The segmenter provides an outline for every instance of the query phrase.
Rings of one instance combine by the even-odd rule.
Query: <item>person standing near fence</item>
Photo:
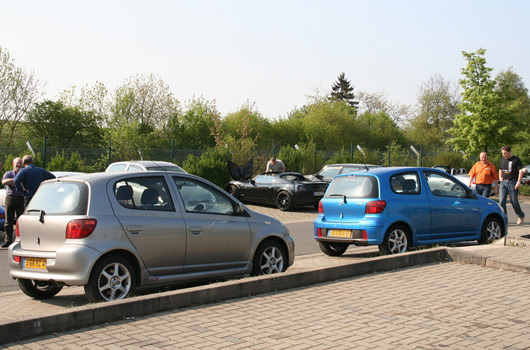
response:
[[[20,170],[17,174],[14,179],[14,184],[17,190],[24,192],[24,208],[26,208],[28,204],[42,182],[49,179],[53,179],[56,177],[54,175],[42,168],[33,165],[33,158],[29,155],[25,155],[23,158],[24,168]]]
[[[523,223],[525,215],[520,206],[518,198],[518,192],[523,174],[520,170],[524,167],[521,161],[518,157],[512,155],[510,146],[504,146],[501,148],[502,152],[502,156],[499,171],[499,178],[500,182],[499,189],[499,203],[503,209],[504,213],[507,214],[506,202],[508,193],[510,194],[510,200],[513,208],[517,216],[518,216],[517,225],[521,225]]]
[[[6,189],[6,193],[4,206],[5,210],[5,222],[4,226],[5,236],[5,243],[0,247],[4,248],[8,247],[13,241],[13,227],[16,221],[15,215],[17,219],[23,214],[24,208],[24,196],[22,192],[17,190],[14,185],[14,179],[17,173],[21,170],[23,162],[21,158],[15,158],[13,161],[13,170],[6,172],[2,178],[2,183]]]
[[[480,161],[476,162],[471,169],[469,173],[470,178],[469,185],[470,188],[474,178],[476,183],[476,193],[487,198],[488,198],[491,192],[492,188],[492,184],[498,180],[499,176],[494,165],[490,161],[489,163],[488,157],[486,152],[481,152],[479,157]],[[498,186],[495,186],[495,193],[498,194]]]

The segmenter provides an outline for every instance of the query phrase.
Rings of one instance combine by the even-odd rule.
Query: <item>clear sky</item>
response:
[[[58,93],[73,86],[93,85],[97,81],[104,83],[111,92],[132,76],[157,74],[169,85],[176,98],[184,102],[197,95],[215,101],[222,115],[235,111],[248,100],[267,118],[277,118],[308,102],[307,96],[319,91],[327,93],[340,73],[344,72],[355,88],[354,92],[385,93],[391,102],[410,105],[416,104],[419,85],[437,73],[456,84],[466,63],[461,51],[473,52],[480,48],[485,48],[488,66],[494,68],[494,74],[512,67],[530,88],[530,1],[524,0],[270,0],[86,0],[0,0],[0,46],[8,50],[16,65],[34,72],[41,81],[46,82],[46,98],[55,99]]]

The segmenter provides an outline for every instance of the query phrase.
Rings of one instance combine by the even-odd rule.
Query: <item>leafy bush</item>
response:
[[[227,160],[230,157],[228,151],[225,149],[213,147],[206,150],[203,154],[198,157],[194,155],[190,154],[183,163],[183,168],[188,172],[206,179],[212,182],[222,188],[225,188],[231,179],[228,168]]]
[[[72,153],[69,158],[63,152],[52,157],[46,168],[50,171],[61,171],[84,172],[89,173],[94,172],[99,170],[96,165],[91,166],[85,165],[86,163],[77,152]]]

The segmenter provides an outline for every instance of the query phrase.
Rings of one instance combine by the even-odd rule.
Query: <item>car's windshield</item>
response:
[[[350,175],[348,176],[341,176],[334,178],[326,192],[325,197],[346,196],[348,198],[378,198],[378,180],[373,176],[368,176]]]

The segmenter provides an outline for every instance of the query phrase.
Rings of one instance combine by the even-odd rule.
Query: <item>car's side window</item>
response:
[[[140,167],[132,164],[130,164],[128,169],[126,170],[129,171],[141,171],[144,170]]]
[[[118,181],[114,186],[114,194],[121,205],[126,208],[138,210],[171,211],[175,209],[166,183],[163,177],[159,176],[155,176],[153,177],[138,177],[130,178]]]
[[[200,213],[217,214],[232,215],[235,213],[233,204],[231,200],[216,189],[205,183],[193,179],[173,177],[175,184],[184,202],[185,209],[187,212]]]
[[[391,176],[390,181],[391,187],[393,192],[400,194],[415,195],[419,194],[421,192],[421,188],[419,178],[417,172],[410,172],[406,173],[402,173],[396,174]]]
[[[326,168],[326,169],[321,171],[321,172],[318,174],[324,178],[331,178],[335,176],[339,173],[340,168],[336,167],[329,167],[331,168]]]
[[[457,182],[451,178],[442,174],[435,172],[428,171],[424,171],[425,176],[430,190],[432,194],[436,196],[449,197],[463,197],[467,196],[467,192],[464,186]]]
[[[107,171],[114,172],[120,172],[125,170],[126,164],[118,164],[111,166],[111,168]]]

